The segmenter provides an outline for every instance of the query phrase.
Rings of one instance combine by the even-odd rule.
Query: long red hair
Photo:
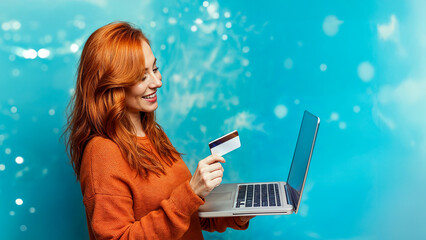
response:
[[[160,126],[155,120],[155,112],[146,113],[141,112],[140,117],[144,131],[162,159],[155,159],[154,155],[149,153],[147,149],[137,144],[133,126],[126,114],[125,95],[125,89],[134,85],[143,78],[145,69],[145,61],[142,46],[143,41],[150,43],[141,30],[125,22],[114,22],[97,29],[87,40],[82,51],[77,73],[77,79],[75,91],[68,107],[69,111],[65,133],[67,134],[66,145],[73,168],[79,181],[82,156],[86,145],[93,137],[98,136],[109,139],[117,144],[123,156],[129,163],[141,176],[145,177],[151,172],[159,175],[164,172],[165,164],[169,166],[181,155],[173,146]]]

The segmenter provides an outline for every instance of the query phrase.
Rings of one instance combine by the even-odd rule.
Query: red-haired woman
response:
[[[221,157],[212,155],[200,161],[193,176],[155,119],[154,111],[158,108],[157,91],[162,85],[162,78],[148,40],[140,30],[124,22],[115,22],[99,28],[88,39],[84,46],[79,64],[75,92],[70,104],[71,111],[68,117],[67,130],[67,146],[73,167],[81,186],[88,225],[90,239],[203,239],[201,230],[224,232],[227,227],[238,229],[247,229],[250,217],[218,218],[199,218],[197,210],[204,202],[203,198],[222,181],[223,168],[220,164],[226,161]]]

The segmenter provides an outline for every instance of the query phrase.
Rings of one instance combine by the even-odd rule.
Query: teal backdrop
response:
[[[94,30],[115,20],[129,21],[140,27],[148,36],[163,77],[163,87],[159,90],[157,118],[177,149],[182,152],[189,169],[193,172],[198,161],[209,155],[208,142],[234,129],[239,130],[242,147],[227,155],[223,182],[286,180],[303,112],[307,109],[322,119],[299,213],[287,216],[260,216],[251,220],[249,229],[245,231],[228,230],[223,233],[204,233],[205,239],[330,239],[361,240],[390,239],[426,239],[426,173],[426,14],[426,1],[418,0],[323,0],[301,1],[277,0],[249,1],[245,0],[181,1],[45,0],[1,0],[0,8],[0,239],[89,239],[81,192],[60,137],[64,129],[67,105],[74,91],[76,67],[85,41]]]

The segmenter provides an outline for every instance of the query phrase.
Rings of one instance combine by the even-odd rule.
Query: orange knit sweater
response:
[[[203,239],[201,230],[224,232],[228,226],[235,229],[245,229],[249,226],[238,218],[198,218],[197,209],[205,202],[195,194],[189,184],[191,174],[181,157],[170,167],[166,167],[166,174],[159,177],[152,173],[145,179],[137,175],[137,173],[122,156],[117,145],[110,140],[95,136],[87,145],[84,151],[80,173],[81,186],[86,213],[90,238],[91,240],[98,239]],[[138,143],[149,148],[154,155],[159,156],[147,137],[138,137]]]

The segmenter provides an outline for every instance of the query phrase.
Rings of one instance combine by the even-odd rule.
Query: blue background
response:
[[[88,239],[88,235],[82,196],[60,138],[65,122],[65,108],[73,92],[76,68],[83,44],[94,30],[112,21],[123,20],[137,24],[147,35],[163,76],[163,87],[159,90],[157,118],[178,150],[185,153],[184,160],[193,173],[198,161],[209,154],[208,142],[234,129],[239,130],[242,147],[226,156],[224,182],[286,180],[303,112],[306,108],[321,118],[321,124],[299,214],[287,216],[262,216],[253,218],[247,231],[228,230],[224,233],[204,233],[205,239],[338,239],[359,240],[382,239],[426,239],[426,193],[424,186],[426,179],[426,106],[426,29],[425,0],[289,1],[151,1],[80,0],[74,1],[0,1],[0,239]]]

